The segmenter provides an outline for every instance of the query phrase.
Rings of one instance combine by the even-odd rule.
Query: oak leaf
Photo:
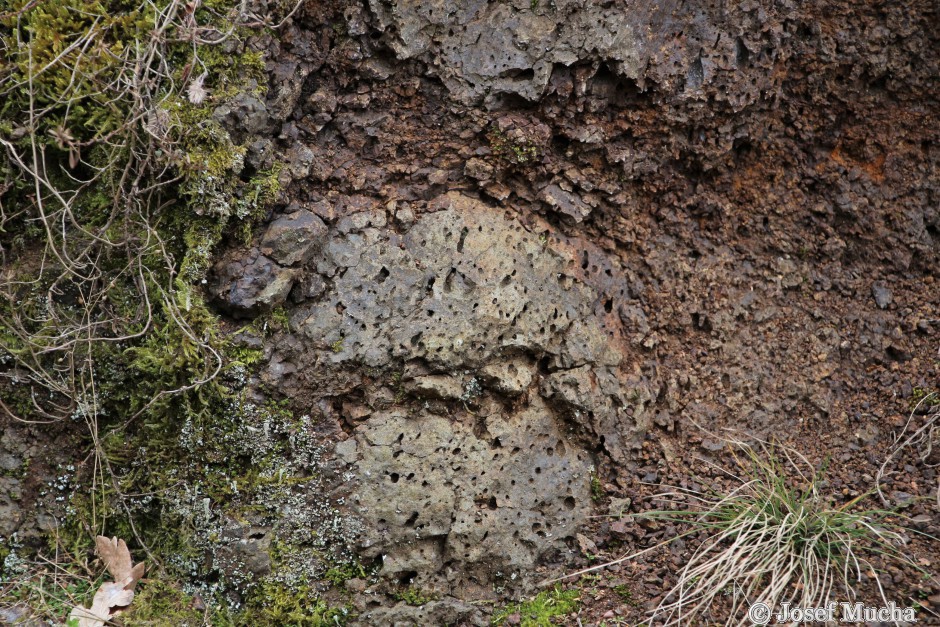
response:
[[[145,572],[145,562],[133,564],[129,550],[124,540],[99,536],[96,539],[96,547],[103,564],[115,581],[103,583],[95,593],[90,608],[75,606],[71,611],[68,621],[69,627],[102,627],[115,615],[130,605],[134,597],[134,588]]]
[[[130,580],[126,587],[132,591],[142,576],[145,566],[144,561],[134,565],[125,541],[115,537],[110,539],[103,536],[97,536],[96,543],[98,553],[108,571],[116,582],[121,582],[125,580]]]

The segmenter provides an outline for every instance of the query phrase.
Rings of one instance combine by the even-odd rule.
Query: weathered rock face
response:
[[[348,437],[336,447],[337,457],[348,465],[350,512],[366,525],[359,544],[364,558],[383,557],[383,575],[451,588],[458,584],[522,580],[542,556],[564,550],[589,513],[594,451],[602,430],[607,454],[623,460],[645,428],[643,408],[648,398],[620,385],[629,363],[610,300],[628,298],[623,270],[590,244],[561,236],[545,222],[521,223],[513,216],[455,192],[432,201],[433,209],[408,225],[388,225],[384,211],[353,214],[339,221],[306,268],[329,288],[291,308],[292,333],[274,348],[267,379],[293,399],[325,388],[320,382],[332,372],[367,369],[393,373],[394,382],[361,379],[333,395],[366,397],[360,402],[343,402],[337,417],[347,425]]]
[[[422,411],[411,417],[404,410],[374,413],[354,434],[355,450],[344,456],[359,475],[360,484],[351,499],[354,512],[369,523],[361,544],[364,557],[383,557],[383,574],[405,579],[420,575],[422,580],[441,572],[446,563],[456,572],[448,574],[459,581],[469,576],[481,583],[493,579],[496,572],[511,580],[525,576],[544,552],[565,547],[560,541],[573,536],[589,512],[591,466],[587,452],[571,444],[570,436],[544,402],[536,397],[529,407],[511,414],[493,401],[475,411],[442,416]]]
[[[579,90],[584,91],[584,80],[593,75],[602,64],[617,76],[644,84],[647,80],[677,84],[691,95],[723,70],[761,75],[760,67],[770,70],[771,59],[752,59],[778,34],[766,28],[766,14],[757,4],[741,3],[733,19],[717,11],[715,5],[685,6],[677,0],[654,2],[649,0],[623,5],[566,0],[461,3],[450,0],[370,0],[369,4],[388,43],[400,59],[419,58],[428,60],[455,98],[462,102],[495,104],[507,94],[535,102],[548,91],[566,89],[555,73],[558,69],[582,65]],[[730,96],[738,107],[754,100],[770,82],[766,76]]]
[[[287,474],[314,478],[264,502],[268,516],[257,521],[226,521],[214,566],[232,580],[231,570],[288,573],[304,583],[323,574],[325,546],[353,543],[363,561],[381,558],[382,581],[354,600],[364,625],[479,623],[479,606],[462,603],[507,591],[547,563],[557,575],[589,513],[592,464],[612,500],[601,512],[620,513],[643,493],[637,485],[667,479],[670,471],[721,450],[721,441],[696,436],[698,425],[716,434],[728,427],[766,439],[791,438],[823,459],[849,460],[845,443],[873,459],[885,453],[891,416],[908,413],[913,391],[937,388],[940,133],[935,122],[940,62],[935,2],[865,3],[831,0],[720,3],[638,2],[331,0],[303,5],[292,22],[250,44],[268,56],[268,96],[247,95],[214,116],[247,144],[246,166],[261,171],[280,165],[285,205],[247,251],[234,242],[214,269],[208,288],[221,312],[243,320],[285,306],[290,314],[290,332],[241,339],[265,350],[264,388],[289,399],[329,463],[295,461]],[[27,464],[54,458],[44,449],[26,450],[11,430],[0,439],[0,477],[0,535],[55,527],[51,515],[33,516],[18,504]],[[414,608],[380,595],[410,581],[456,597]],[[296,546],[282,560],[268,560],[276,529]],[[61,477],[49,460],[43,482]],[[603,552],[622,548],[594,537]],[[267,432],[266,419],[244,426]],[[633,451],[647,429],[655,435]]]
[[[620,340],[613,327],[608,332],[601,291],[583,280],[578,260],[569,252],[555,249],[548,227],[530,229],[475,200],[452,193],[440,199],[439,210],[425,216],[403,233],[390,233],[371,226],[344,233],[338,230],[328,241],[324,255],[314,262],[319,273],[333,279],[333,289],[328,296],[298,309],[292,321],[308,340],[322,348],[336,346],[332,362],[355,360],[369,366],[386,366],[394,359],[423,359],[435,368],[450,369],[487,364],[502,352],[521,351],[548,356],[554,367],[569,368],[589,363],[616,368],[623,358],[617,347]]]
[[[641,71],[644,21],[629,13],[608,7],[569,0],[541,4],[523,0],[506,3],[464,3],[442,0],[432,2],[372,0],[370,6],[386,31],[392,32],[389,42],[400,58],[407,58],[431,51],[442,77],[462,100],[477,100],[490,93],[514,93],[531,100],[538,99],[549,81],[554,64],[570,65],[578,61],[591,58],[608,60],[627,76],[636,79]]]
[[[921,298],[936,269],[938,138],[930,113],[935,107],[937,46],[931,3],[883,6],[825,0],[803,3],[578,3],[571,0],[456,3],[375,0],[309,5],[310,14],[281,30],[268,110],[283,112],[276,137],[247,157],[269,165],[274,153],[284,156],[290,215],[318,216],[314,246],[281,216],[258,245],[273,274],[285,273],[292,286],[264,299],[288,307],[292,331],[267,339],[265,382],[334,430],[336,461],[346,474],[345,510],[367,529],[358,540],[363,557],[385,555],[384,574],[457,591],[466,599],[483,597],[500,576],[528,569],[578,544],[568,539],[587,514],[585,473],[591,464],[624,497],[638,481],[655,481],[689,443],[693,423],[715,431],[734,426],[767,438],[802,433],[807,423],[850,434],[878,400],[859,398],[877,368],[882,385],[928,385],[934,363],[922,340],[935,336],[936,297]],[[651,422],[663,459],[632,450]],[[232,312],[238,289],[217,296]],[[378,624],[408,612],[400,607],[372,620]],[[533,529],[536,516],[553,525]]]
[[[228,312],[237,317],[248,317],[269,311],[287,299],[298,271],[283,267],[254,248],[247,256],[241,255],[228,256],[216,264],[210,290],[216,301],[223,305]]]
[[[311,257],[317,247],[321,245],[327,230],[322,220],[313,213],[306,211],[298,211],[275,220],[268,228],[261,241],[261,252],[269,256],[282,266],[289,266],[305,262]]]

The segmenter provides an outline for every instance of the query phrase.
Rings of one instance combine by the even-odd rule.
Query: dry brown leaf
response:
[[[130,575],[132,566],[132,560],[125,541],[121,540],[116,537],[110,539],[103,536],[96,536],[96,543],[97,551],[106,568],[116,582],[123,580]]]
[[[145,571],[145,562],[141,562],[134,565],[128,578],[130,580],[125,585],[125,589],[133,591],[138,581],[142,578]]]
[[[115,537],[110,539],[99,535],[96,539],[97,551],[107,570],[115,581],[103,583],[95,593],[91,608],[73,607],[68,620],[79,627],[101,627],[115,615],[131,604],[134,597],[134,588],[145,572],[145,562],[134,565],[125,541]]]
[[[74,606],[68,618],[69,625],[76,625],[76,627],[102,627],[108,619],[110,614],[109,612],[105,615],[97,615],[90,609]]]
[[[109,620],[113,613],[113,608],[120,608],[128,606],[132,601],[135,593],[131,590],[125,589],[125,585],[129,583],[130,577],[119,583],[111,582],[102,583],[94,597],[91,608],[74,607],[69,615],[70,620],[77,619],[79,627],[101,627]]]
[[[143,562],[133,565],[130,553],[125,541],[115,537],[110,539],[103,536],[97,536],[96,541],[97,550],[106,568],[116,582],[129,581],[125,587],[129,590],[133,590],[139,580],[143,575],[145,566]]]

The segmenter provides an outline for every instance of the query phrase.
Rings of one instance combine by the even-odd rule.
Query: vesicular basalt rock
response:
[[[593,314],[600,294],[578,278],[577,259],[549,246],[547,236],[527,231],[520,223],[467,197],[451,193],[440,200],[439,211],[426,215],[402,236],[392,238],[375,228],[333,234],[320,257],[314,259],[317,271],[334,279],[334,289],[328,296],[298,309],[292,316],[293,325],[315,345],[335,348],[328,360],[336,363],[354,360],[369,366],[386,366],[395,359],[421,359],[440,369],[482,366],[502,353],[521,350],[556,358],[560,367],[574,367],[589,362],[617,367],[623,358]],[[585,350],[573,351],[575,344]]]
[[[631,78],[637,78],[643,68],[642,48],[645,42],[643,12],[631,12],[570,0],[560,0],[543,3],[522,0],[506,3],[462,3],[445,0],[431,2],[371,0],[370,5],[381,26],[397,34],[388,41],[400,58],[408,58],[432,51],[441,77],[457,98],[466,101],[478,100],[492,93],[514,93],[530,100],[538,100],[549,81],[554,64],[570,65],[580,60],[603,59]]]
[[[353,369],[394,372],[397,383],[369,382],[351,385],[368,401],[343,404],[341,419],[351,427],[350,437],[337,447],[337,455],[347,466],[350,513],[364,522],[359,548],[364,559],[382,558],[382,574],[408,581],[415,576],[424,585],[492,582],[500,578],[521,582],[541,558],[565,549],[589,514],[593,448],[602,441],[612,457],[622,459],[645,428],[643,405],[650,398],[620,384],[629,363],[609,294],[624,298],[626,279],[618,266],[589,244],[559,235],[546,223],[523,224],[512,214],[455,192],[441,197],[403,233],[375,227],[385,225],[384,216],[365,211],[342,218],[306,267],[331,288],[291,309],[292,339],[280,342],[271,362],[269,380],[295,399],[324,390],[318,385],[329,372]]]

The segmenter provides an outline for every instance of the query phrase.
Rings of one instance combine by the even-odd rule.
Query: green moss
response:
[[[409,586],[403,590],[394,593],[393,596],[396,600],[412,606],[421,606],[437,599],[437,595],[423,591],[419,588],[413,586]]]
[[[105,341],[83,345],[56,362],[63,353],[53,353],[43,364],[55,372],[57,363],[93,364],[72,377],[96,383],[93,397],[81,397],[72,418],[79,424],[93,413],[98,432],[85,443],[104,463],[93,477],[86,471],[49,548],[84,564],[92,553],[95,533],[128,539],[136,556],[142,550],[138,538],[164,563],[158,577],[143,585],[125,624],[180,624],[200,617],[179,584],[204,565],[218,531],[207,527],[217,519],[243,520],[255,514],[268,516],[297,487],[312,479],[301,460],[313,455],[304,422],[282,407],[258,407],[246,401],[243,386],[264,356],[261,351],[230,344],[203,298],[201,285],[220,241],[227,237],[247,241],[280,193],[280,164],[256,173],[244,164],[247,148],[212,117],[215,109],[240,93],[264,96],[267,79],[261,52],[238,50],[246,29],[235,27],[232,49],[169,38],[157,50],[155,71],[166,72],[145,112],[135,111],[133,99],[115,92],[130,71],[121,59],[135,59],[136,47],[151,40],[158,15],[170,2],[140,5],[119,0],[9,0],[0,11],[0,58],[6,71],[0,72],[0,134],[25,151],[34,137],[45,151],[50,181],[71,198],[77,228],[67,234],[76,249],[86,251],[96,266],[86,268],[107,291],[94,307],[81,301],[82,291],[66,281],[56,287],[76,303],[44,301],[62,269],[47,259],[41,268],[19,252],[42,252],[44,246],[66,247],[61,233],[41,229],[31,183],[5,151],[0,152],[0,201],[13,218],[0,224],[0,247],[15,252],[6,277],[27,282],[11,299],[0,299],[0,358],[26,361],[86,319],[100,322]],[[308,588],[291,601],[287,591],[267,582],[250,601],[247,618],[212,609],[211,624],[338,624],[344,612],[326,607]],[[240,3],[235,0],[205,0],[195,12],[198,25],[226,32]],[[49,397],[47,391],[3,378],[0,389],[5,402],[27,418],[33,410],[32,399]],[[208,96],[200,105],[189,102],[184,88],[205,71]],[[288,329],[287,312],[277,309],[266,318],[264,333]],[[24,127],[31,98],[41,110],[30,130]],[[105,169],[90,185],[76,184],[96,168]],[[128,253],[140,255],[139,267],[127,266]],[[128,199],[134,189],[153,189],[152,193]],[[31,73],[35,90],[31,96],[24,88]],[[89,46],[72,46],[87,33]],[[46,210],[62,209],[50,198]],[[165,132],[165,144],[153,139]],[[77,154],[83,163],[69,164]]]
[[[503,625],[511,615],[519,614],[521,627],[550,627],[555,624],[565,624],[554,619],[562,619],[579,608],[580,603],[578,590],[563,590],[560,586],[556,586],[553,590],[540,592],[536,597],[523,603],[511,605],[494,615],[492,625]]]
[[[127,627],[138,627],[164,625],[222,625],[231,624],[231,618],[225,610],[213,605],[206,606],[205,602],[185,593],[177,586],[160,577],[148,578],[146,582],[139,585],[133,601],[128,610],[120,615],[121,623]]]
[[[935,407],[940,405],[940,395],[935,391],[928,388],[918,387],[914,387],[911,396],[909,404],[910,410],[912,410],[919,405],[928,408]]]
[[[266,317],[263,330],[267,334],[272,334],[275,332],[288,332],[290,329],[289,315],[284,307],[275,307]]]
[[[86,0],[53,0],[37,3],[26,0],[13,0],[6,3],[0,21],[11,33],[5,53],[11,84],[17,85],[11,94],[5,94],[0,110],[0,115],[12,129],[26,120],[30,100],[29,85],[32,84],[32,106],[41,113],[33,120],[39,123],[34,136],[42,144],[65,151],[77,148],[81,143],[117,131],[127,123],[125,103],[113,101],[109,86],[123,75],[127,48],[148,37],[156,16],[156,6],[146,3],[139,5],[114,1]],[[87,35],[85,44],[78,40]]]
[[[592,472],[590,478],[590,488],[592,501],[596,503],[601,501],[605,495],[605,491],[599,477],[596,472]]]
[[[350,609],[346,607],[339,608],[331,607],[308,586],[303,586],[298,589],[293,589],[280,584],[265,582],[248,599],[246,608],[238,617],[234,624],[248,627],[289,625],[299,627],[324,627],[346,624],[352,616]]]
[[[540,157],[540,153],[537,147],[528,143],[511,140],[508,136],[497,129],[493,129],[487,135],[491,148],[496,155],[514,165],[524,165],[536,161]]]
[[[337,587],[342,587],[349,579],[365,579],[370,576],[364,566],[358,562],[352,562],[348,564],[343,564],[331,567],[324,575],[324,579]]]

